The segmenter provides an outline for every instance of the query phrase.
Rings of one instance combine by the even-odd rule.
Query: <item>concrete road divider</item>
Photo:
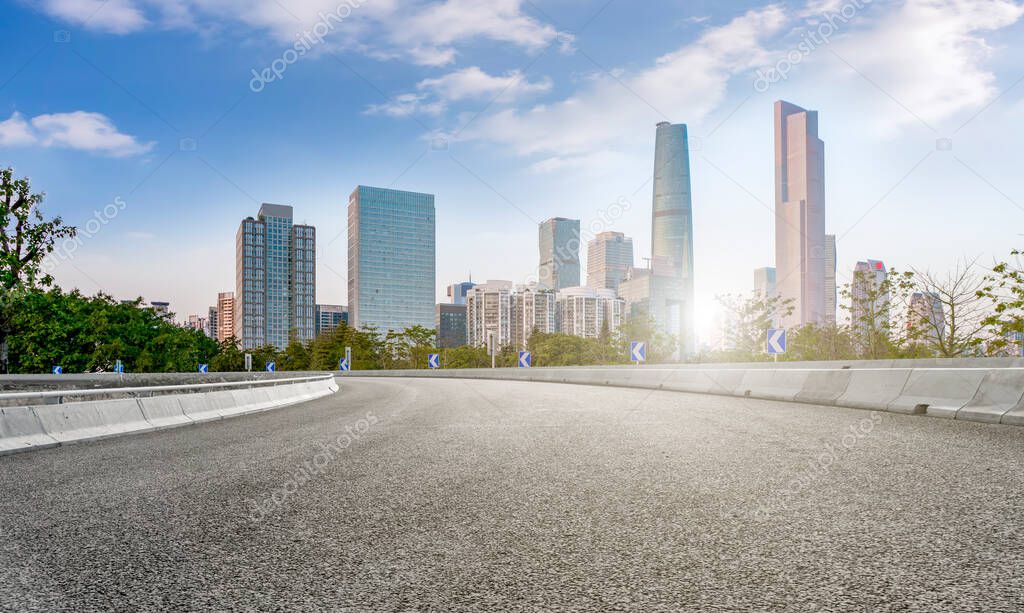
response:
[[[47,434],[42,424],[31,407],[8,407],[0,408],[0,455],[30,449],[58,446],[58,441],[51,436]]]
[[[976,369],[914,369],[911,373],[900,395],[888,404],[887,410],[898,413],[913,414],[924,412],[932,416],[953,418],[959,410],[974,398],[987,372]]]
[[[987,368],[984,360],[968,359],[941,361],[889,361],[845,363],[814,363],[812,367],[757,365],[746,367],[699,365],[659,365],[640,367],[538,367],[527,369],[514,368],[383,371],[354,371],[345,376],[362,377],[413,377],[515,380],[616,386],[735,396],[911,414],[921,414],[994,423],[1024,425],[1024,370],[1014,362],[992,360],[993,368]]]
[[[847,392],[852,376],[852,371],[841,369],[837,370],[819,370],[809,371],[802,389],[793,399],[799,402],[828,405],[836,405],[840,397]]]
[[[810,371],[790,370],[773,370],[750,370],[745,373],[738,387],[733,391],[734,395],[748,396],[770,400],[793,401],[798,394],[802,391]]]
[[[836,401],[836,405],[840,406],[873,410],[886,410],[890,403],[900,396],[910,375],[911,369],[886,369],[851,370],[851,377],[846,390]]]
[[[956,413],[954,418],[992,423],[1002,423],[1005,416],[1009,415],[1009,419],[1013,420],[1012,411],[1024,409],[1024,370],[994,370],[987,372],[974,397]]]
[[[180,426],[193,423],[192,419],[185,415],[179,396],[173,395],[169,396],[159,396],[149,397],[138,399],[143,414],[148,422],[158,429]]]
[[[325,396],[338,391],[338,385],[331,374],[314,377],[279,378],[260,382],[239,382],[122,388],[95,388],[54,392],[17,392],[0,396],[14,402],[22,397],[43,398],[81,395],[106,398],[59,404],[34,404],[27,406],[3,406],[0,410],[0,455],[70,443],[193,424],[286,406]],[[152,396],[148,394],[177,390],[196,390],[196,393],[174,393]],[[143,397],[108,398],[114,394],[133,395],[147,394]]]

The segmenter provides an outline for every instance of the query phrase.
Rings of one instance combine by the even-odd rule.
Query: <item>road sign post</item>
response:
[[[488,353],[490,354],[492,363],[491,366],[492,369],[496,367],[497,339],[497,333],[492,331],[488,333]]]
[[[532,356],[531,352],[527,351],[520,351],[518,354],[518,364],[519,368],[532,368]]]
[[[646,361],[646,347],[647,343],[644,341],[632,341],[630,345],[630,359],[637,365]]]
[[[350,346],[345,346],[345,353],[344,362],[346,367],[343,370],[347,372],[351,371],[352,365],[352,350]]]
[[[777,361],[778,355],[786,352],[786,329],[780,328],[778,329],[768,329],[766,337],[766,352],[770,355]]]
[[[252,371],[252,355],[247,352],[244,356],[244,365],[246,371]]]

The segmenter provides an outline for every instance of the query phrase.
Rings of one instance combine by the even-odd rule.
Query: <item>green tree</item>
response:
[[[874,272],[855,272],[853,282],[842,287],[841,294],[845,301],[842,307],[850,313],[850,333],[859,356],[864,359],[887,359],[905,357],[914,350],[911,346],[915,333],[907,324],[907,315],[914,286],[914,273],[909,271],[904,273],[891,268],[883,280],[877,281]]]
[[[715,351],[708,357],[713,361],[728,361],[735,362],[767,360],[766,346],[767,332],[779,320],[793,313],[792,299],[783,300],[778,296],[761,296],[753,292],[749,296],[723,295],[715,297],[725,312],[725,325],[723,332],[725,348]]]
[[[38,207],[46,196],[42,193],[33,193],[28,178],[15,179],[12,167],[0,169],[0,371],[8,372],[8,337],[17,331],[13,324],[18,306],[26,299],[25,292],[38,286],[47,287],[53,283],[52,275],[42,270],[43,259],[53,252],[57,241],[63,238],[73,238],[77,232],[75,228],[64,224],[59,216],[47,221]]]
[[[292,332],[285,350],[280,354],[280,363],[276,365],[280,370],[289,371],[302,371],[310,369],[311,359],[310,349],[300,340],[295,332]]]
[[[810,361],[847,360],[856,358],[857,354],[856,349],[848,327],[833,323],[827,324],[810,324],[798,327],[788,334],[786,352],[781,358],[790,361]]]

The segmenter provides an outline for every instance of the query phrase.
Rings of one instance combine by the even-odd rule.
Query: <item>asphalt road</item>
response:
[[[554,384],[445,380],[346,379],[339,394],[304,405],[200,426],[0,457],[0,610],[541,610],[733,610],[1008,611],[1024,609],[1024,428],[743,399]]]

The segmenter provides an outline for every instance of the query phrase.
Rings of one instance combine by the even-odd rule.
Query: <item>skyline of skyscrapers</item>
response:
[[[541,285],[554,290],[580,285],[580,257],[579,253],[581,245],[580,220],[557,217],[553,217],[541,222],[539,229],[539,259],[538,278]]]
[[[384,332],[391,330],[401,331],[416,325],[432,329],[435,317],[436,277],[436,232],[434,195],[430,194],[359,185],[350,195],[348,207],[348,303],[350,324],[356,328],[373,326]]]
[[[644,312],[653,317],[661,329],[679,339],[679,358],[696,352],[693,283],[693,220],[688,131],[686,124],[659,122],[655,134],[650,256],[648,269],[634,266],[633,239],[621,232],[605,230],[588,240],[586,286],[580,284],[580,220],[554,216],[538,224],[539,286],[556,292],[569,288],[611,289],[624,299],[627,315]],[[436,226],[433,194],[360,186],[351,193],[348,206],[348,279],[350,326],[401,330],[413,325],[437,328],[439,311],[436,305]],[[789,327],[806,323],[835,323],[837,306],[836,253],[835,235],[824,234],[824,144],[818,135],[818,113],[781,100],[774,103],[776,216],[776,266],[755,269],[755,292],[763,298],[773,293],[793,303],[793,315],[776,324]],[[292,207],[264,203],[257,218],[243,220],[236,238],[236,293],[230,309],[218,303],[215,328],[213,310],[204,325],[220,339],[238,335],[246,349],[269,343],[283,347],[293,329],[306,341],[323,328],[315,294],[315,228],[292,224]],[[448,284],[447,295],[451,305],[467,304],[472,280]],[[508,336],[514,343],[526,338],[526,332],[512,329]],[[512,286],[509,295],[519,295],[519,286]]]
[[[775,244],[776,292],[783,301],[791,301],[792,312],[781,316],[781,326],[787,328],[825,321],[825,271],[826,265],[824,171],[824,143],[818,136],[818,113],[781,100],[774,104],[775,161]]]
[[[315,227],[294,223],[292,206],[263,203],[256,218],[248,217],[240,223],[236,236],[236,285],[234,311],[234,332],[245,350],[271,344],[283,350],[293,332],[300,341],[311,340],[315,333],[314,309],[316,292],[315,241]]]

